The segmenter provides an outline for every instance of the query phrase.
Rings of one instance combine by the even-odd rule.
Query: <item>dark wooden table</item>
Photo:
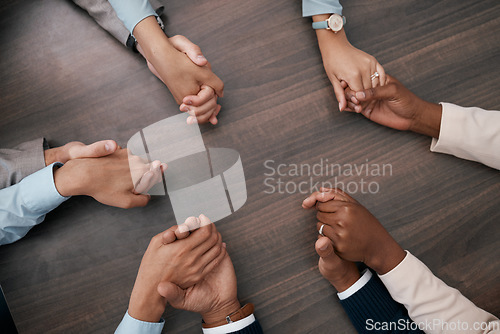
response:
[[[433,272],[484,309],[500,315],[500,183],[499,172],[482,165],[429,151],[430,139],[411,133],[402,133],[373,124],[360,115],[338,112],[332,88],[325,74],[310,19],[301,17],[301,1],[165,1],[167,34],[184,34],[202,48],[226,86],[219,126],[201,126],[207,147],[228,147],[240,151],[248,187],[248,202],[239,211],[216,224],[227,244],[237,272],[240,301],[256,304],[256,313],[266,333],[351,333],[355,331],[336,298],[334,289],[319,275],[314,245],[316,234],[314,213],[302,209],[300,205],[306,194],[295,191],[269,194],[265,164],[316,164],[327,159],[330,164],[391,164],[393,173],[382,176],[338,176],[338,181],[359,185],[362,180],[378,184],[377,194],[357,192],[354,196],[373,212],[397,240],[430,267]],[[124,145],[137,130],[177,113],[177,107],[166,87],[149,72],[142,57],[125,49],[68,0],[6,0],[0,6],[0,139],[6,148],[44,135],[53,147],[76,139],[87,143],[110,138]],[[106,207],[87,197],[71,199],[47,216],[47,220],[15,244],[0,247],[0,280],[19,330],[23,333],[111,333],[125,313],[139,262],[151,237],[175,223],[168,196],[154,199],[147,207],[129,210]],[[391,74],[426,100],[495,109],[500,107],[500,4],[497,0],[454,1],[344,0],[348,37],[355,46],[375,56]],[[200,316],[167,308],[165,330],[171,333],[200,333]],[[284,183],[310,182],[310,175],[280,177]],[[311,175],[314,182],[331,180],[335,177]]]

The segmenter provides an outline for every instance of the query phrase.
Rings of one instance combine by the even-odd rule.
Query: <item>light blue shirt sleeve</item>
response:
[[[26,177],[18,184],[0,190],[0,245],[12,243],[24,237],[32,227],[40,223],[45,219],[45,215],[54,209],[70,197],[62,197],[58,192],[56,188],[53,175],[54,165],[59,166],[63,164],[57,163],[46,167]]]
[[[159,323],[146,322],[138,320],[134,318],[129,315],[128,310],[115,332],[115,334],[161,334],[165,322],[162,318]]]
[[[339,0],[302,0],[303,10],[303,17],[312,16],[322,14],[337,14],[342,15],[342,7]]]
[[[118,17],[123,23],[130,32],[132,34],[135,27],[138,23],[147,17],[152,16],[156,16],[156,14],[148,0],[109,0],[109,2],[114,9]]]

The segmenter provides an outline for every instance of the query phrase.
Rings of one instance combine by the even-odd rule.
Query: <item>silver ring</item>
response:
[[[371,75],[371,80],[375,80],[374,79],[379,77],[380,76],[378,72],[376,72]]]
[[[320,228],[318,233],[322,236],[324,237],[325,235],[323,233],[323,229],[325,225],[324,223]]]

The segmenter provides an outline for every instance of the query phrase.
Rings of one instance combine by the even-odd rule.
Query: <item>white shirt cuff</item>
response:
[[[366,269],[365,269],[361,277],[352,285],[346,290],[338,293],[337,294],[340,300],[343,300],[348,298],[354,294],[367,284],[370,279],[372,278],[372,274],[370,270]]]
[[[56,166],[61,167],[62,163],[54,163],[27,177],[21,181],[22,187],[21,193],[25,204],[34,212],[38,214],[45,214],[54,209],[69,198],[61,196],[57,190],[54,180],[54,167]]]
[[[227,324],[221,326],[210,328],[202,328],[204,334],[223,334],[235,332],[241,330],[255,322],[255,318],[254,314],[249,315],[249,316],[242,319],[238,321]]]
[[[109,2],[112,6],[120,20],[122,21],[125,26],[129,31],[132,35],[134,29],[137,24],[147,17],[152,16],[156,16],[156,12],[154,10],[151,6],[148,0],[109,0]]]
[[[127,311],[118,327],[115,331],[115,334],[160,334],[163,329],[165,323],[164,319],[160,319],[160,322],[155,323],[151,322],[147,322],[138,320],[130,316],[127,309]]]

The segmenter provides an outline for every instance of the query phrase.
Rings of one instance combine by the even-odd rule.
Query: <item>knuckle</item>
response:
[[[204,227],[200,228],[199,231],[200,236],[204,239],[208,239],[211,235],[211,230],[208,225]]]

